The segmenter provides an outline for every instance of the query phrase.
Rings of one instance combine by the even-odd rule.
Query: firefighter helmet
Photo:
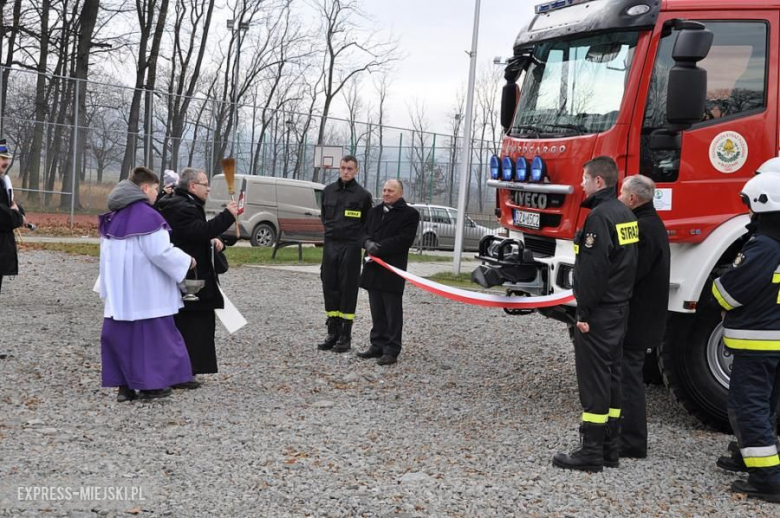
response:
[[[780,212],[780,156],[769,160],[760,166],[756,175],[745,184],[740,194],[744,203],[748,206],[753,213],[761,213]]]

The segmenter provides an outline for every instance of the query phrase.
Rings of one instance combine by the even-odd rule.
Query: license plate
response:
[[[520,226],[528,228],[536,229],[536,230],[540,229],[540,213],[517,210],[515,210],[513,216],[515,226]]]

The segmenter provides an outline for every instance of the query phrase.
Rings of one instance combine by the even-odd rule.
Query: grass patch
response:
[[[263,247],[226,247],[226,253],[230,266],[238,266],[249,264],[269,264],[273,265],[296,264],[320,264],[322,259],[322,247],[303,246],[303,254],[302,261],[298,262],[298,250],[295,246],[280,248],[275,259],[271,258],[274,249]],[[77,255],[83,255],[98,257],[100,248],[99,244],[81,243],[47,243],[23,243],[22,248],[30,250],[41,250],[54,251]],[[412,253],[410,257],[410,262],[451,262],[452,258],[445,256],[423,255]]]
[[[95,257],[99,257],[100,245],[91,243],[31,243],[25,242],[19,247],[23,250],[40,250],[61,252],[76,255],[83,255]]]
[[[471,281],[471,273],[460,273],[456,275],[451,272],[441,272],[428,277],[428,279],[444,284],[460,288],[470,289],[481,288],[481,287]]]

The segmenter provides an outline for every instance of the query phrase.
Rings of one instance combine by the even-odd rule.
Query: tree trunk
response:
[[[31,161],[29,170],[28,189],[36,190],[40,188],[40,161],[44,132],[44,123],[48,110],[48,105],[46,97],[46,77],[49,48],[49,16],[51,8],[51,0],[43,0],[41,7],[41,20],[40,51],[37,69],[38,74],[36,85],[35,110],[33,134],[33,138],[30,148]],[[37,203],[39,199],[38,192],[29,192],[28,203]]]
[[[76,101],[78,108],[78,117],[74,116],[76,136],[76,164],[81,164],[84,160],[84,150],[86,146],[86,131],[81,129],[87,126],[86,121],[86,107],[87,81],[92,37],[99,9],[99,0],[85,0],[80,15],[80,28],[78,34],[74,79],[78,84]],[[68,190],[65,186],[69,183],[67,179],[75,180],[75,184],[69,187],[74,197],[73,203],[75,207],[81,208],[79,197],[79,174],[75,177],[66,175],[63,184],[63,192]],[[66,208],[70,206],[70,198],[64,195],[61,198],[60,208]]]

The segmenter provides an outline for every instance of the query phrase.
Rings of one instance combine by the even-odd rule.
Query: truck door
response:
[[[647,55],[656,57],[642,81],[629,139],[628,174],[642,173],[657,182],[656,205],[673,241],[699,242],[724,221],[747,211],[737,195],[744,184],[764,161],[777,155],[777,121],[778,45],[778,15],[775,11],[699,12],[662,12]],[[664,22],[674,17],[703,22],[715,36],[709,56],[698,65],[707,70],[708,80],[705,114],[702,121],[683,133],[679,150],[651,150],[648,145],[652,131],[663,127],[666,121],[666,88],[669,69],[675,64],[670,56],[678,33],[662,28]]]

